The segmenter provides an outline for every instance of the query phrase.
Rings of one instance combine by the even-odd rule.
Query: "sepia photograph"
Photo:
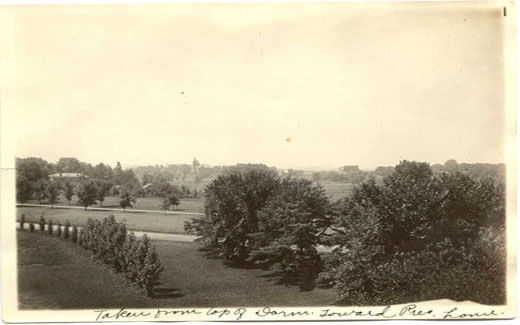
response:
[[[14,5],[0,6],[1,52],[1,156],[2,318],[4,322],[260,321],[404,319],[457,320],[516,318],[516,164],[516,11],[513,3],[498,1],[475,2],[403,2],[209,3]]]

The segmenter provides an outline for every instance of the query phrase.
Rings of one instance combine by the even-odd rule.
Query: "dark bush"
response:
[[[24,230],[25,218],[25,214],[22,214],[20,218],[20,228],[22,232]]]
[[[62,226],[60,222],[58,222],[57,226],[56,235],[57,237],[61,237],[62,233]]]
[[[39,228],[40,232],[44,232],[45,228],[45,226],[46,222],[44,216],[43,218],[43,214],[39,216],[41,217],[40,218],[38,224],[39,224]]]
[[[81,229],[77,228],[77,241],[78,245],[82,246],[83,236],[83,231]]]
[[[77,226],[74,225],[72,228],[71,236],[71,240],[73,243],[77,243],[78,239],[78,230]]]
[[[427,164],[403,161],[399,164],[391,175],[385,177],[381,185],[370,179],[356,188],[351,196],[336,205],[337,218],[334,224],[335,233],[328,242],[335,247],[333,254],[335,260],[321,277],[333,279],[336,287],[346,304],[390,304],[429,299],[447,298],[457,300],[471,300],[483,303],[498,304],[504,303],[505,273],[505,255],[503,228],[505,216],[503,187],[490,179],[480,180],[459,172],[434,175]]]
[[[71,227],[69,220],[66,220],[65,225],[64,223],[64,228],[63,235],[65,239],[69,239],[70,235],[70,225]]]

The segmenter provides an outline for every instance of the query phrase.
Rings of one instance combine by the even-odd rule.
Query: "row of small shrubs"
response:
[[[131,232],[128,232],[123,222],[116,222],[114,216],[109,216],[101,221],[89,219],[86,225],[79,234],[78,243],[84,248],[92,252],[95,259],[100,261],[110,266],[118,273],[123,275],[134,284],[145,290],[148,296],[154,296],[154,287],[158,282],[160,274],[163,270],[163,265],[154,246],[145,234],[140,240]]]
[[[122,274],[134,284],[145,290],[148,296],[153,296],[154,292],[153,287],[157,284],[160,274],[163,270],[163,265],[158,255],[154,246],[145,234],[140,240],[132,233],[128,232],[124,223],[120,223],[116,222],[114,216],[109,216],[101,221],[97,220],[88,219],[86,226],[82,229],[71,225],[68,219],[63,226],[58,222],[56,230],[51,220],[46,221],[42,214],[37,224],[41,233],[47,231],[51,236],[55,233],[57,237],[62,237],[80,245],[84,248],[92,252],[95,259],[110,266],[118,273]],[[22,231],[24,230],[25,218],[25,214],[21,214],[20,225]],[[30,221],[29,226],[29,232],[35,232],[35,224]]]
[[[69,239],[74,243],[76,243],[78,239],[79,230],[77,226],[71,226],[70,222],[67,220],[63,226],[59,221],[56,225],[56,229],[54,229],[54,225],[55,226],[51,220],[46,221],[43,215],[41,215],[37,223],[39,231],[42,233],[46,231],[51,236],[55,233],[57,237],[62,237],[65,239]],[[25,214],[22,214],[20,221],[20,227],[21,231],[24,231],[25,219]],[[29,222],[29,231],[33,232],[36,230],[34,222]]]

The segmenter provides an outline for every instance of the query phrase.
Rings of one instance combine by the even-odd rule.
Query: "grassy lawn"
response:
[[[339,199],[343,198],[349,194],[350,194],[354,185],[349,183],[320,181],[320,183],[323,187],[326,193],[333,201]],[[204,197],[200,197],[196,198],[186,198],[180,199],[180,203],[173,211],[197,212],[204,213]],[[134,209],[143,210],[161,210],[160,206],[162,199],[159,197],[138,197],[136,202],[134,205]],[[106,197],[102,205],[104,208],[120,208],[119,205],[118,197]],[[68,205],[67,199],[60,195],[57,205]],[[80,206],[77,202],[77,197],[74,195],[70,204],[74,206]],[[38,204],[38,200],[30,200],[25,203],[32,204]],[[100,207],[99,202],[92,207]],[[44,200],[41,204],[48,204],[48,202]]]
[[[336,182],[332,182],[322,181],[324,182],[319,182],[319,183],[324,189],[326,193],[331,199],[331,201],[333,201],[344,198],[351,193],[353,188],[354,188],[354,184],[348,183]]]
[[[165,264],[165,270],[162,275],[160,284],[157,288],[158,298],[149,298],[127,286],[107,268],[92,262],[89,253],[78,246],[58,238],[38,233],[18,232],[18,262],[20,307],[28,309],[105,308],[130,307],[200,307],[223,306],[308,306],[329,305],[335,301],[335,291],[330,289],[318,289],[308,292],[300,292],[298,288],[279,285],[263,270],[229,268],[217,260],[206,259],[193,243],[155,241],[158,251]]]
[[[196,216],[191,215],[173,214],[135,212],[109,211],[85,211],[81,209],[65,209],[45,207],[16,207],[17,221],[23,213],[26,217],[26,222],[37,222],[42,212],[46,220],[52,220],[53,223],[61,222],[63,224],[66,220],[70,221],[72,225],[83,226],[86,222],[88,218],[95,219],[102,219],[113,213],[117,221],[124,221],[128,229],[135,230],[174,233],[185,233],[184,228],[184,222]]]
[[[203,196],[198,198],[184,198],[180,200],[180,204],[172,211],[198,212],[204,213],[204,200]],[[161,210],[160,206],[162,199],[158,197],[138,197],[136,202],[133,208],[140,210]],[[104,208],[120,208],[119,204],[118,197],[106,197],[102,205]],[[57,205],[68,205],[67,199],[60,195]],[[77,197],[73,196],[70,206],[80,206],[77,202]],[[25,203],[32,204],[39,204],[38,200],[30,200]],[[48,204],[48,202],[44,200],[41,204]],[[99,207],[99,204],[96,204],[91,207]]]

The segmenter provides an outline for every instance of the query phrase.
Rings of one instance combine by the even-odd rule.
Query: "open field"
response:
[[[205,258],[193,243],[154,241],[159,253],[165,265],[165,270],[161,277],[161,283],[156,289],[157,298],[149,298],[127,286],[107,268],[92,262],[89,253],[78,246],[47,234],[18,232],[19,295],[21,308],[30,309],[62,309],[71,308],[78,309],[93,308],[142,307],[196,307],[225,306],[321,306],[329,305],[335,301],[335,291],[330,289],[318,289],[308,292],[300,292],[298,288],[278,285],[268,272],[256,269],[241,269],[225,267],[220,261]]]
[[[86,222],[88,218],[95,219],[102,219],[112,214],[114,215],[117,221],[124,221],[128,229],[156,232],[179,233],[184,233],[184,222],[190,220],[194,217],[193,215],[171,214],[166,215],[162,213],[138,212],[132,212],[129,210],[125,213],[121,211],[85,211],[81,209],[65,209],[45,207],[17,207],[16,210],[17,220],[19,220],[23,212],[26,217],[26,222],[37,222],[42,212],[46,220],[52,220],[53,223],[61,222],[63,224],[66,220],[70,221],[72,225],[83,226]]]
[[[183,180],[185,181],[180,180],[176,180],[171,183],[177,186],[184,186],[188,187],[191,191],[196,190],[201,193],[202,196],[204,192],[207,185],[208,185],[213,181],[211,180],[191,181]]]
[[[176,211],[195,212],[204,213],[204,200],[203,196],[198,198],[184,198],[180,200],[180,204],[171,211]],[[161,210],[160,206],[162,198],[157,197],[138,197],[136,202],[133,207],[134,209],[141,210]],[[120,208],[119,204],[118,197],[106,197],[102,205],[105,208]],[[68,205],[67,200],[61,195],[56,205]],[[80,206],[77,202],[77,197],[73,196],[70,206]],[[38,200],[30,200],[25,203],[32,204],[38,204]],[[44,199],[41,204],[49,204]],[[99,204],[96,204],[91,207],[99,207]]]
[[[63,223],[68,219],[72,225],[83,226],[88,218],[97,219],[101,219],[111,214],[115,216],[117,221],[125,221],[128,229],[155,232],[178,233],[184,233],[184,222],[190,220],[195,216],[187,214],[168,215],[158,212],[136,212],[128,208],[126,212],[118,211],[86,211],[79,209],[49,208],[51,207],[17,207],[17,221],[23,212],[26,216],[27,222],[37,222],[42,212],[47,220],[51,219],[55,223],[59,222]],[[322,182],[321,184],[332,200],[343,198],[352,190],[353,184],[334,182]],[[181,200],[180,205],[176,207],[173,211],[182,212],[191,212],[204,213],[204,198],[186,198]],[[139,210],[159,210],[160,198],[154,197],[146,197],[144,198],[138,198],[134,209]],[[107,197],[103,205],[104,208],[119,208],[117,197]],[[67,205],[66,200],[61,196],[57,205]],[[26,203],[38,204],[38,201],[32,200]],[[72,205],[77,206],[75,197],[74,196]],[[100,205],[96,205],[91,208],[97,208]]]
[[[349,194],[350,194],[354,185],[349,183],[335,182],[328,182],[324,181],[319,183],[323,188],[332,201],[343,198]],[[186,198],[180,199],[180,204],[171,211],[188,212],[193,212],[204,213],[204,197],[200,197],[196,198]],[[161,210],[160,206],[162,199],[159,197],[138,197],[136,202],[133,207],[134,209],[141,210]],[[119,204],[118,197],[106,197],[101,207],[108,208],[119,208]],[[56,205],[68,205],[67,201],[61,194]],[[70,206],[80,206],[77,201],[77,197],[73,196]],[[28,200],[26,204],[38,204],[38,200]],[[99,202],[91,207],[100,207]],[[49,204],[45,199],[41,204]]]
[[[345,198],[345,197],[351,193],[355,185],[350,183],[336,182],[332,182],[322,181],[324,182],[319,182],[319,183],[324,189],[326,193],[332,201]]]

